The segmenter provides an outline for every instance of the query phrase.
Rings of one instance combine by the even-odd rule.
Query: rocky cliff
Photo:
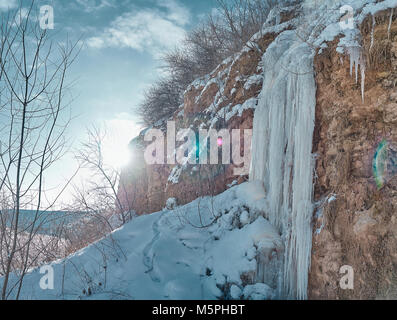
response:
[[[325,50],[315,58],[315,66],[317,86],[316,124],[313,152],[317,155],[315,189],[315,199],[319,204],[318,213],[314,221],[312,260],[309,284],[309,297],[315,299],[357,299],[396,298],[397,273],[397,177],[388,181],[381,189],[377,188],[373,171],[373,160],[378,145],[385,139],[392,144],[397,142],[397,68],[397,23],[391,11],[387,10],[366,18],[361,26],[361,30],[367,66],[365,81],[365,94],[363,103],[360,87],[350,75],[349,66],[349,57],[336,53],[336,40]],[[339,283],[343,275],[338,272],[343,265],[351,266],[354,271],[354,290],[342,290]],[[371,38],[373,21],[375,22],[372,41]]]
[[[255,46],[248,46],[240,53],[226,60],[215,70],[209,75],[197,80],[185,91],[183,104],[170,121],[175,121],[176,129],[191,128],[198,133],[199,128],[213,129],[217,130],[226,129],[230,132],[234,129],[241,129],[241,152],[244,147],[244,129],[252,129],[253,117],[259,94],[262,88],[263,79],[261,75],[263,71],[259,65],[263,53],[276,36],[276,33],[262,35]],[[126,207],[131,207],[139,214],[156,212],[164,208],[168,199],[173,198],[181,205],[188,203],[201,196],[208,195],[216,195],[226,190],[228,186],[238,184],[247,180],[248,174],[235,176],[233,170],[236,166],[233,162],[229,164],[222,164],[221,158],[218,165],[175,165],[163,164],[147,165],[144,158],[144,150],[148,143],[143,141],[146,130],[130,144],[133,160],[123,171],[120,186],[119,195]],[[155,124],[153,128],[159,129],[166,133],[166,121]]]
[[[356,299],[397,298],[397,177],[389,179],[381,186],[377,185],[373,171],[374,157],[381,142],[387,140],[392,150],[397,144],[397,34],[396,10],[387,9],[366,15],[360,26],[363,37],[361,56],[366,65],[363,97],[361,84],[351,73],[351,56],[338,50],[339,36],[317,51],[314,60],[314,69],[317,91],[313,153],[316,159],[314,185],[314,201],[311,267],[309,274],[308,295],[309,299]],[[177,128],[205,128],[252,129],[254,113],[262,87],[263,71],[260,62],[263,54],[280,32],[294,27],[289,23],[295,15],[289,12],[279,23],[281,27],[275,32],[257,35],[257,47],[248,46],[240,53],[224,62],[209,75],[196,81],[186,90],[183,104],[172,119],[177,123]],[[249,176],[233,176],[234,165],[146,165],[143,155],[146,146],[143,133],[130,144],[134,155],[132,163],[123,171],[119,193],[124,202],[139,214],[157,212],[166,206],[167,199],[175,198],[178,204],[185,204],[201,196],[221,193],[231,185],[245,181]],[[340,268],[345,265],[351,266],[354,271],[354,289],[343,290],[340,285]],[[155,124],[155,128],[166,131],[166,122]]]

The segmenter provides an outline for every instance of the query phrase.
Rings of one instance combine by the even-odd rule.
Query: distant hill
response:
[[[64,226],[74,222],[81,218],[81,214],[64,211],[40,211],[38,214],[38,218],[36,222],[36,226],[39,226],[38,234],[50,235],[54,236],[58,234],[57,230],[62,226]],[[30,223],[31,223],[35,220],[36,210],[20,210],[20,224],[21,228],[29,228]],[[11,219],[8,219],[7,226],[10,227],[11,225]]]

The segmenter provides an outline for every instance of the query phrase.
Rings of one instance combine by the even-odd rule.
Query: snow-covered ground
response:
[[[54,290],[42,290],[39,281],[52,285],[44,278],[51,274],[40,273],[40,269],[35,269],[25,276],[21,299],[215,299],[219,298],[228,299],[273,299],[278,297],[279,272],[283,254],[282,240],[277,232],[263,216],[267,207],[263,188],[260,182],[252,182],[231,188],[219,196],[202,198],[182,207],[136,218],[104,239],[63,260],[57,261],[50,265],[54,272]],[[18,279],[18,275],[12,274],[10,288]]]

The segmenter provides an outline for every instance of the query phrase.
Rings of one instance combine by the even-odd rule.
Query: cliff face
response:
[[[252,129],[252,123],[258,95],[262,88],[262,70],[259,66],[263,52],[277,35],[273,33],[262,36],[258,43],[258,47],[246,47],[242,52],[231,58],[226,60],[215,70],[209,75],[196,81],[185,91],[183,104],[171,120],[175,121],[177,130],[183,128],[191,128],[198,134],[199,128],[220,130],[225,128],[230,132],[234,129],[241,129],[241,152],[244,147],[244,129]],[[234,168],[239,167],[234,164],[223,165],[220,158],[218,165],[170,165],[166,164],[154,165],[147,165],[143,156],[144,150],[149,143],[144,142],[144,132],[130,144],[134,160],[123,171],[119,191],[119,195],[125,206],[132,208],[139,214],[152,213],[160,210],[166,206],[167,199],[174,197],[179,205],[186,204],[204,195],[216,195],[226,190],[231,184],[235,185],[247,180],[248,175],[238,176],[234,175]],[[166,131],[166,122],[155,124],[154,128]]]
[[[315,200],[320,202],[317,217],[314,221],[312,260],[309,284],[309,297],[313,299],[351,299],[396,298],[397,277],[397,178],[393,179],[378,191],[373,174],[373,160],[378,145],[384,139],[392,143],[397,141],[397,65],[397,23],[393,21],[389,34],[388,29],[390,14],[389,10],[375,14],[374,40],[371,46],[372,17],[368,17],[361,26],[367,63],[365,86],[365,101],[362,100],[360,87],[349,74],[349,58],[336,53],[336,41],[330,44],[328,48],[315,58],[315,65],[317,86],[316,129],[313,150],[317,155],[315,190]],[[339,283],[343,275],[338,272],[343,265],[350,265],[354,271],[354,290],[341,290]]]
[[[313,212],[313,232],[311,264],[308,293],[309,299],[354,299],[397,298],[397,178],[392,179],[379,189],[376,184],[373,172],[373,161],[378,145],[385,140],[397,146],[397,24],[393,15],[390,26],[390,9],[375,14],[375,27],[372,35],[373,16],[368,15],[361,26],[366,69],[364,102],[362,98],[361,86],[350,73],[350,57],[337,52],[338,38],[316,54],[314,64],[317,90],[315,127],[313,149],[316,159],[314,189],[315,212]],[[262,88],[260,63],[262,54],[278,34],[272,33],[261,36],[259,43],[260,49],[247,48],[234,58],[227,60],[208,76],[192,84],[185,93],[184,104],[173,116],[178,128],[200,127],[216,119],[214,128],[243,129],[252,129],[254,111],[259,93]],[[146,165],[143,156],[144,147],[143,134],[131,143],[134,156],[133,163],[123,171],[119,194],[125,203],[139,214],[155,212],[165,207],[167,199],[175,198],[179,204],[185,204],[203,195],[213,195],[223,192],[231,184],[244,182],[248,176],[237,177],[233,175],[234,165],[207,166],[203,165]],[[354,290],[343,290],[340,286],[340,268],[346,264],[354,269]],[[161,123],[155,127],[164,130],[166,123]]]

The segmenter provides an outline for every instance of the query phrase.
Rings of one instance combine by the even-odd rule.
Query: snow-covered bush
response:
[[[166,209],[170,210],[174,210],[177,206],[178,205],[177,203],[177,199],[175,198],[169,198],[166,202]]]

